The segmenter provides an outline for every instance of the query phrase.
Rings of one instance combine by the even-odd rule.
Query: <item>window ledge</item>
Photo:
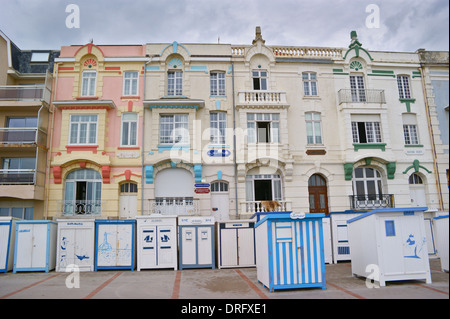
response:
[[[420,148],[424,147],[424,145],[418,144],[406,144],[403,146],[410,148],[416,147]]]
[[[73,151],[92,151],[95,155],[97,152],[97,148],[98,150],[99,145],[88,145],[84,144],[86,145],[66,145],[66,149],[68,154],[69,154]]]
[[[310,100],[321,100],[321,97],[319,96],[315,96],[305,95],[304,94],[303,99]]]
[[[385,151],[386,143],[361,143],[355,144],[354,142],[353,147],[354,145],[354,150],[357,151],[360,149],[379,149],[383,151],[383,152]]]

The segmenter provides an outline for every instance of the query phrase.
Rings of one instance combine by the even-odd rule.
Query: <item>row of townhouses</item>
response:
[[[324,212],[371,209],[385,207],[425,206],[437,210],[449,210],[449,142],[448,53],[420,49],[415,52],[372,51],[364,47],[354,31],[341,48],[279,46],[266,44],[258,26],[253,41],[248,45],[169,43],[152,43],[140,45],[99,45],[93,44],[64,46],[59,50],[22,50],[0,31],[0,215],[29,219],[51,219],[63,216],[91,216],[113,218],[125,218],[154,213],[185,215],[213,215],[217,220],[247,218],[263,209],[261,201],[269,200],[280,202],[279,211]]]

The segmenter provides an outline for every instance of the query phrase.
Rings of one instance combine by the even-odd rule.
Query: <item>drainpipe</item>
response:
[[[235,93],[234,76],[235,78],[234,69],[234,62],[232,62],[232,91],[233,101],[232,99],[233,107],[233,153],[234,169],[234,173],[235,195],[235,207],[236,211],[235,215],[237,220],[239,217],[239,207],[237,183],[237,165],[236,134],[236,117],[235,110],[236,112],[235,99]]]
[[[145,119],[146,115],[144,102],[146,97],[146,69],[147,65],[151,62],[151,56],[150,59],[145,63],[144,68],[144,73],[143,94],[143,120],[142,135],[142,139],[141,164],[141,215],[144,215],[144,195],[145,175],[144,159],[145,153]]]
[[[432,151],[433,163],[434,170],[437,189],[438,193],[439,207],[440,210],[444,210],[441,186],[439,174],[439,170],[437,161],[436,146],[434,140],[434,135],[433,131],[430,111],[428,102],[427,93],[425,85],[425,76],[424,67],[422,62],[420,63],[419,71],[421,72],[421,81],[423,93],[424,97],[428,128],[429,132]]]

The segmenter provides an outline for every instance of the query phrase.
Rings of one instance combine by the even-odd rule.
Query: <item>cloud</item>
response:
[[[349,32],[356,29],[363,45],[370,50],[397,51],[414,51],[422,47],[431,50],[448,50],[448,0],[357,0],[317,0],[313,1],[295,0],[220,0],[138,0],[130,1],[108,0],[2,0],[0,10],[0,29],[21,48],[26,49],[58,48],[63,45],[80,44],[87,43],[92,37],[97,44],[142,44],[152,42],[168,43],[175,41],[186,43],[216,43],[220,36],[220,43],[250,44],[253,39],[256,26],[261,26],[263,37],[268,45],[313,46],[346,47],[350,42]],[[69,29],[65,26],[66,6],[72,3],[80,7],[80,21],[81,25],[79,29]],[[370,29],[364,24],[367,17],[366,6],[373,3],[380,7],[380,28]]]

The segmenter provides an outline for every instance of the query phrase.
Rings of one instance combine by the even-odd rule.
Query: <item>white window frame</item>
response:
[[[304,92],[304,96],[318,96],[317,79],[317,73],[313,72],[303,72],[302,75],[303,84]]]
[[[97,145],[98,125],[98,115],[94,114],[70,114],[69,135],[69,145]],[[84,116],[95,117],[95,121],[87,120],[83,120],[75,121],[73,118],[77,116]],[[82,132],[81,127],[86,124],[85,142],[80,141],[82,137]],[[95,131],[95,141],[90,141],[90,135],[93,128]],[[76,133],[75,141],[72,141],[73,135],[74,133],[73,128],[76,124],[76,130],[75,135]]]
[[[358,167],[353,170],[352,180],[353,194],[359,196],[363,194],[358,194],[357,189],[357,182],[363,182],[364,188],[364,196],[374,195],[378,197],[383,194],[383,179],[381,174],[378,169],[370,167]],[[373,182],[374,184],[375,194],[368,193],[368,182]],[[356,169],[362,169],[363,175],[362,177],[356,177]],[[368,177],[367,175],[368,169],[372,169],[374,173],[374,177]]]
[[[211,193],[228,193],[229,191],[229,183],[221,180],[217,181],[211,182]]]
[[[186,145],[189,144],[189,114],[160,114],[160,126],[159,130],[160,134],[160,138],[159,140],[160,144],[170,145],[177,144],[182,144]],[[169,126],[168,129],[164,128],[163,129],[163,125]],[[163,123],[163,118],[169,119]],[[181,140],[177,138],[181,136]]]
[[[123,81],[123,96],[138,96],[139,94],[139,72],[137,71],[126,71],[124,72]]]
[[[248,138],[247,143],[281,143],[280,130],[280,113],[247,113],[247,120]],[[269,141],[265,142],[259,142],[259,136],[257,128],[259,122],[265,122],[269,123]]]
[[[306,112],[305,115],[306,127],[307,145],[312,145],[316,144],[323,145],[322,129],[321,120],[321,113],[317,112]]]
[[[268,71],[266,70],[253,70],[252,73],[252,80],[253,90],[258,90],[264,91],[268,90]],[[257,80],[258,82],[259,88],[255,88],[255,79],[259,79]]]
[[[212,144],[225,145],[226,143],[226,139],[227,117],[227,113],[225,112],[210,112],[210,143]],[[213,115],[217,115],[215,119],[213,119]]]
[[[367,144],[382,143],[381,128],[380,122],[374,121],[373,122],[369,121],[365,122],[361,121],[352,121],[351,123],[352,127],[352,131],[353,143],[357,144],[364,143],[362,144]],[[359,127],[358,123],[364,123],[364,125],[366,140],[365,142],[361,142],[360,138],[361,138],[360,132],[359,131]]]
[[[277,174],[259,174],[255,175],[246,175],[246,201],[255,201],[255,186],[254,184],[255,180],[271,180],[272,200],[280,201],[284,201],[284,183],[281,175]]]
[[[397,78],[397,83],[399,94],[399,98],[402,99],[410,99],[411,97],[411,90],[409,76],[403,75],[398,75]]]
[[[355,75],[350,75],[350,85],[352,98],[352,102],[366,102],[367,98],[366,95],[364,77],[363,75],[353,74]]]
[[[225,72],[211,72],[210,75],[210,95],[213,96],[226,96],[226,87],[225,76]]]
[[[121,123],[121,128],[120,145],[126,147],[137,146],[138,144],[138,126],[139,114],[137,113],[128,112],[122,114]],[[134,115],[136,119],[126,119],[127,114],[128,115]],[[126,129],[127,139],[125,144],[123,138],[124,138],[125,128]],[[132,131],[133,133],[132,127],[135,123],[135,127],[134,131],[135,135],[133,139],[132,135]],[[132,142],[134,138],[134,143],[132,143]]]
[[[178,70],[171,70],[167,72],[167,95],[170,96],[182,96],[183,86],[183,72]]]
[[[92,97],[96,96],[96,84],[97,72],[93,70],[87,70],[82,72],[81,87],[81,96],[84,97]]]
[[[413,124],[405,124],[403,125],[403,129],[405,145],[419,145],[419,138],[417,130],[417,125]]]

